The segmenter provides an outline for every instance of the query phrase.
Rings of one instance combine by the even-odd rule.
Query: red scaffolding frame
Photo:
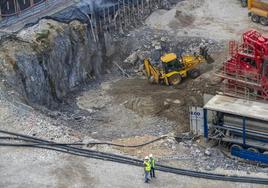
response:
[[[223,79],[222,90],[223,94],[230,96],[247,99],[254,100],[263,100],[268,101],[268,89],[263,87],[262,72],[254,70],[250,71],[246,69],[241,68],[241,66],[246,66],[251,67],[242,63],[240,57],[249,58],[254,60],[259,56],[257,47],[252,44],[248,42],[244,42],[241,44],[235,41],[229,41],[229,52],[230,58],[225,62],[221,65],[221,67],[216,70],[216,75]]]

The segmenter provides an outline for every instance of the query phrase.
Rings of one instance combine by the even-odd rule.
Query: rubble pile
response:
[[[217,169],[233,170],[238,171],[244,171],[248,173],[265,171],[265,167],[264,169],[248,163],[242,162],[237,159],[226,157],[226,155],[216,147],[212,148],[204,148],[191,141],[183,141],[185,142],[180,142],[179,144],[186,153],[187,155],[191,160],[189,161],[197,171],[198,170],[214,171]]]
[[[136,73],[139,77],[143,75],[143,60],[146,58],[150,58],[152,62],[160,63],[160,57],[166,53],[175,53],[179,56],[189,54],[199,53],[200,46],[207,46],[209,50],[209,54],[217,53],[223,49],[223,44],[213,40],[199,37],[177,37],[168,33],[164,31],[156,31],[149,28],[145,28],[140,31],[134,31],[129,33],[126,37],[125,41],[129,41],[126,43],[124,42],[121,44],[126,51],[126,54],[130,54],[123,62],[122,67],[126,68],[129,73],[135,76]],[[136,38],[140,38],[137,42]],[[128,44],[133,43],[130,45]]]

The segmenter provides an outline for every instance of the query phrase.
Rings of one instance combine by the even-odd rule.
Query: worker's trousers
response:
[[[151,167],[150,175],[152,177],[150,178],[155,177],[155,168]]]
[[[145,171],[145,182],[148,182],[149,180],[149,172],[147,171]]]

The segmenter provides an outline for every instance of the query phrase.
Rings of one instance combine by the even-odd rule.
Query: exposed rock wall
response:
[[[16,37],[3,41],[0,47],[0,72],[2,80],[22,95],[26,102],[49,106],[59,101],[78,85],[100,73],[102,62],[102,53],[98,49],[98,45],[93,41],[89,31],[85,25],[77,21],[73,21],[68,24],[61,23],[50,20],[42,20],[40,23],[32,27],[25,29],[18,33]]]
[[[25,28],[16,34],[11,38],[5,38],[0,41],[0,80],[19,93],[24,102],[31,104],[36,104],[50,106],[59,102],[71,91],[77,86],[91,78],[96,77],[101,73],[103,62],[121,62],[135,44],[140,44],[137,40],[132,44],[125,42],[126,37],[123,32],[122,23],[118,25],[119,29],[112,31],[110,26],[114,27],[117,22],[114,18],[115,23],[110,22],[107,18],[99,22],[93,22],[88,23],[89,17],[85,15],[89,12],[83,13],[84,21],[87,25],[75,20],[64,24],[53,20],[43,19],[31,27]],[[150,2],[146,7],[148,14],[142,14],[140,21],[145,17],[153,10],[160,7],[168,9],[171,5],[180,0],[167,0],[163,1],[153,1],[154,7],[149,6]],[[81,12],[87,3],[80,3],[76,8],[80,14],[73,17],[71,9],[67,9],[59,14],[68,21],[79,18]],[[139,20],[139,16],[134,16],[142,11],[130,9],[131,14],[127,14],[135,19]],[[119,36],[124,35],[124,37],[114,38],[108,32],[115,34],[119,32]],[[139,26],[132,20],[129,25]],[[98,43],[94,42],[94,35]],[[120,22],[126,21],[125,17]],[[56,16],[55,20],[61,20]],[[93,28],[94,23],[98,27]],[[103,28],[99,28],[101,22]],[[100,15],[97,20],[102,18]],[[109,2],[103,1],[104,4]],[[158,3],[161,2],[161,7]]]

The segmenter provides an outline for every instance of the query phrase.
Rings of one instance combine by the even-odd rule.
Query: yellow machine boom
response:
[[[145,59],[144,61],[144,65],[146,73],[148,77],[148,80],[152,82],[154,82],[158,84],[159,82],[160,75],[160,71],[156,69],[156,68],[151,65],[153,64],[151,64],[149,59]]]

